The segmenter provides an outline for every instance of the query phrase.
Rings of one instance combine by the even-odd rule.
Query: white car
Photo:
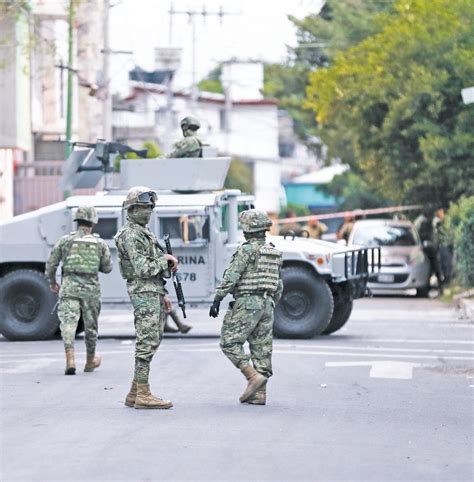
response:
[[[369,247],[381,246],[381,268],[379,272],[369,278],[368,287],[375,292],[382,290],[401,290],[416,289],[417,296],[428,297],[430,288],[430,266],[429,261],[423,251],[423,246],[415,227],[411,222],[385,219],[358,220],[354,225],[348,241],[349,246],[358,247],[362,246]]]

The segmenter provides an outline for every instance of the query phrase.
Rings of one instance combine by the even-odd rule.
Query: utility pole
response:
[[[74,9],[75,0],[69,0],[68,21],[68,60],[67,95],[66,129],[66,158],[69,157],[71,151],[70,140],[71,142],[72,121],[73,99],[73,37],[74,33],[73,28],[74,18],[75,14]]]
[[[188,19],[191,24],[192,44],[192,80],[191,91],[192,109],[195,109],[198,96],[197,81],[197,58],[196,43],[197,45],[196,33],[195,18],[198,16],[202,16],[204,23],[208,16],[215,16],[219,17],[221,23],[222,23],[224,16],[233,15],[231,12],[224,12],[222,5],[218,11],[207,11],[204,5],[201,10],[175,10],[171,2],[169,13],[170,17],[169,25],[170,27],[169,38],[170,44],[172,40],[172,33],[173,23],[172,19],[174,15],[187,15]]]
[[[110,43],[109,26],[110,4],[110,0],[104,0],[103,27],[104,36],[103,53],[103,67],[102,72],[104,87],[104,97],[102,109],[103,119],[103,128],[102,137],[107,140],[112,140],[112,128],[111,124],[112,106],[112,97],[110,91]]]

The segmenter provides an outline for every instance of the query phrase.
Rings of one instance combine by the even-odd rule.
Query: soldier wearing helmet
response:
[[[213,318],[218,316],[221,302],[226,295],[232,294],[235,300],[229,304],[229,308],[224,318],[221,334],[220,346],[224,353],[236,367],[240,369],[248,382],[247,387],[240,398],[240,403],[266,405],[266,383],[272,375],[271,355],[272,351],[273,314],[275,306],[281,297],[283,289],[281,274],[282,256],[272,243],[266,242],[266,233],[273,224],[265,213],[252,209],[241,212],[239,220],[246,240],[233,255],[230,265],[224,273],[223,280],[217,288],[214,300],[209,313]],[[250,356],[245,353],[244,348],[245,341],[249,344]]]
[[[53,249],[46,265],[45,275],[49,282],[51,291],[59,293],[58,312],[61,333],[64,344],[66,356],[65,375],[74,375],[76,371],[74,352],[74,342],[78,321],[82,318],[84,324],[87,359],[84,369],[85,372],[91,372],[101,364],[101,358],[96,353],[96,349],[98,326],[98,318],[101,306],[100,299],[100,286],[98,278],[98,272],[109,273],[112,269],[111,255],[107,244],[96,234],[92,234],[93,227],[98,223],[98,216],[94,207],[82,206],[76,210],[73,220],[77,222],[78,230],[62,237],[56,244]],[[56,280],[56,270],[62,262],[62,280],[61,287]]]
[[[198,119],[192,116],[187,116],[181,120],[180,125],[183,133],[184,139],[175,143],[171,152],[166,155],[167,158],[201,157],[202,157],[202,148],[203,144],[196,134],[201,125]]]
[[[171,303],[167,295],[164,278],[170,276],[169,269],[176,271],[178,262],[175,257],[164,252],[160,246],[156,237],[147,227],[157,199],[156,193],[147,187],[138,186],[130,189],[123,204],[127,212],[127,222],[114,238],[117,247],[120,271],[127,284],[127,290],[133,307],[136,335],[134,375],[130,390],[125,399],[125,405],[139,409],[165,409],[173,407],[171,402],[152,395],[149,385],[150,364],[161,342],[164,328],[165,312],[171,310]]]

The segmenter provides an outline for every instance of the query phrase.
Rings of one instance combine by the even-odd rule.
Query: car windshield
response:
[[[409,226],[372,225],[362,225],[357,228],[352,241],[353,244],[367,246],[413,246],[417,245],[417,239],[413,229]]]

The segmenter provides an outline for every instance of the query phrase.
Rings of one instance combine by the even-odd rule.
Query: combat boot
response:
[[[265,387],[256,391],[255,395],[247,400],[245,403],[249,404],[258,405],[266,405],[266,387]]]
[[[91,372],[95,369],[99,367],[101,363],[101,358],[99,355],[91,354],[87,354],[87,358],[86,363],[84,367],[84,372]]]
[[[164,329],[164,333],[176,333],[180,330],[174,328],[169,325],[167,321],[165,323]]]
[[[172,402],[168,400],[164,400],[155,396],[151,394],[149,384],[137,384],[137,393],[134,406],[135,409],[168,409],[173,406]]]
[[[124,404],[128,407],[134,407],[136,398],[137,396],[137,382],[132,380],[132,384],[129,392],[126,397]]]
[[[246,389],[239,399],[241,403],[245,402],[254,395],[256,391],[265,386],[268,380],[267,378],[260,374],[250,365],[245,365],[241,370],[244,375],[248,381],[248,385]]]
[[[176,311],[172,310],[169,314],[172,318],[178,328],[179,331],[184,334],[189,332],[190,331],[192,327],[188,325],[181,321]]]
[[[74,355],[74,348],[69,348],[65,350],[66,356],[66,364],[65,375],[75,375],[76,371]]]

